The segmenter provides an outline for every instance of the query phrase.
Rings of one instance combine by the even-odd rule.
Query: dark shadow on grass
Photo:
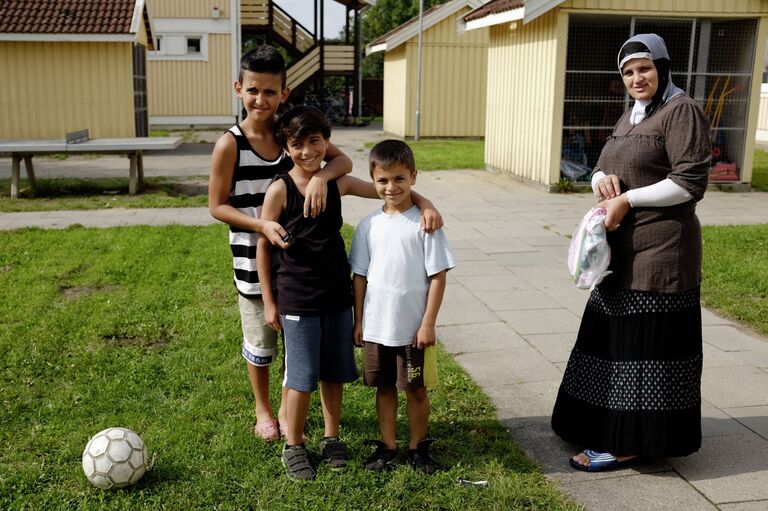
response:
[[[506,428],[496,420],[489,419],[446,421],[440,420],[430,420],[428,437],[435,439],[430,451],[437,460],[449,470],[454,467],[460,467],[463,476],[479,479],[486,477],[481,471],[491,461],[508,470],[518,473],[533,473],[539,471],[515,443]],[[342,414],[342,434],[349,443],[351,457],[360,465],[373,452],[374,447],[367,445],[367,439],[379,439],[375,415],[369,418]],[[398,421],[398,446],[401,453],[401,462],[406,460],[405,454],[408,444],[408,429],[406,419]],[[315,424],[310,422],[308,432],[317,431],[322,434],[322,421]],[[309,445],[314,448],[314,438],[310,437]]]
[[[106,198],[119,196],[134,197],[129,195],[129,184],[127,178],[57,178],[55,179],[37,179],[34,194],[26,180],[21,180],[20,185],[19,198],[26,199],[54,199],[92,197],[96,196]],[[193,197],[207,194],[207,182],[178,178],[160,177],[162,178],[145,178],[144,185],[135,197],[152,194],[166,195],[173,197]],[[0,197],[8,197],[10,193],[10,180],[4,178],[0,183]]]

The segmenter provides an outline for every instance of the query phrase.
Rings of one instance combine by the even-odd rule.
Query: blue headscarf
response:
[[[673,83],[671,79],[669,55],[664,40],[656,34],[637,34],[625,42],[618,53],[617,62],[620,74],[624,64],[631,59],[644,58],[652,60],[656,68],[659,78],[659,86],[652,100],[636,100],[631,119],[633,125],[651,115],[670,99],[685,92]]]

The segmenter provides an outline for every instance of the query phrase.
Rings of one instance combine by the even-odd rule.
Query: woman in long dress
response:
[[[554,407],[551,427],[562,439],[587,449],[568,460],[579,470],[596,471],[620,468],[643,457],[685,456],[698,450],[701,444],[700,389],[702,362],[701,316],[699,298],[702,249],[700,227],[694,208],[706,190],[711,154],[708,123],[700,107],[671,81],[669,56],[663,39],[656,34],[639,34],[622,44],[617,61],[624,84],[636,103],[619,119],[601,154],[592,179],[593,189],[608,213],[605,221],[611,252],[611,274],[591,292]]]

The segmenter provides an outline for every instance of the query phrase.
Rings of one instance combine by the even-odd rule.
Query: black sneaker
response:
[[[314,479],[316,474],[309,460],[307,451],[304,444],[299,444],[292,446],[285,445],[282,452],[282,462],[286,469],[286,473],[291,479],[308,481]]]
[[[444,470],[444,468],[431,457],[429,453],[429,445],[435,441],[432,439],[425,439],[418,442],[416,449],[408,449],[408,460],[410,464],[414,469],[427,475],[431,475],[440,470]]]
[[[382,471],[392,469],[398,464],[399,460],[398,452],[396,450],[388,448],[385,443],[378,440],[370,440],[366,443],[376,446],[376,450],[364,463],[364,468],[373,471]]]
[[[325,437],[320,444],[320,453],[322,458],[328,465],[331,470],[340,470],[346,467],[349,457],[347,445],[337,437]]]

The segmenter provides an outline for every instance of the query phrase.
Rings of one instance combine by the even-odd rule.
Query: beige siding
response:
[[[486,164],[520,178],[548,185],[556,184],[558,177],[560,138],[559,131],[562,125],[562,85],[564,75],[565,29],[565,17],[553,10],[525,25],[518,23],[516,29],[510,29],[509,23],[491,27],[488,61],[487,112],[485,154]]]
[[[764,0],[651,0],[569,0],[560,5],[562,9],[573,9],[599,11],[606,14],[617,14],[621,12],[652,12],[654,16],[664,16],[665,14],[707,16],[719,15],[732,17],[736,14],[758,14],[765,13]]]
[[[384,65],[383,116],[383,128],[385,132],[401,137],[405,137],[406,107],[406,86],[408,75],[405,46],[401,46],[385,54]]]
[[[482,137],[485,133],[485,97],[487,70],[488,29],[484,29],[466,32],[462,37],[456,35],[456,18],[469,10],[462,10],[429,28],[423,35],[422,75],[420,135],[426,137]],[[415,100],[418,69],[418,38],[413,36],[406,44],[409,68],[407,89],[409,106],[406,115],[406,136],[413,136],[415,132]]]
[[[229,9],[230,4],[228,1],[216,0],[151,0],[150,11],[153,18],[211,18],[213,7],[218,7],[221,13],[222,18],[230,16]]]
[[[91,137],[135,137],[131,43],[0,42],[0,69],[7,70],[3,74],[3,84],[0,88],[0,138],[38,139],[43,138],[63,139],[67,132],[88,128]]]
[[[768,93],[762,93],[760,99],[759,113],[757,123],[757,129],[759,130],[768,131]]]
[[[150,116],[223,116],[232,115],[232,94],[234,94],[231,75],[230,51],[230,36],[226,34],[209,34],[208,39],[208,61],[160,60],[147,62],[148,104]]]
[[[740,178],[741,182],[751,183],[752,179],[755,142],[755,134],[758,127],[758,118],[761,100],[760,95],[762,75],[765,65],[763,59],[755,59],[753,68],[752,85],[750,97],[750,106],[745,134],[747,134],[745,141],[745,151]],[[768,18],[762,17],[759,22],[758,31],[756,39],[756,47],[760,49],[757,53],[761,57],[764,55],[763,50],[766,46],[766,41],[768,38]]]

